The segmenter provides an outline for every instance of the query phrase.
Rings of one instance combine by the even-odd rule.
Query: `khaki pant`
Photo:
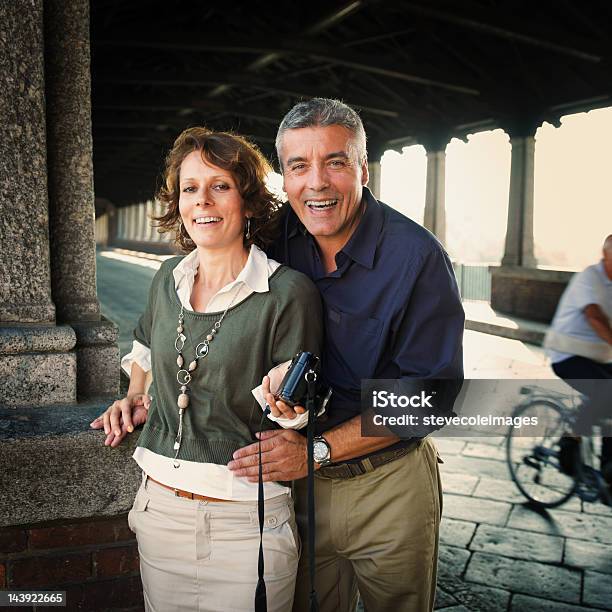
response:
[[[145,606],[148,612],[208,612],[253,611],[256,585],[259,538],[257,502],[207,502],[176,497],[172,492],[144,478],[128,516],[129,527],[137,535]],[[288,494],[265,501],[264,543],[265,575],[269,612],[284,612],[291,610],[299,551],[292,499]]]
[[[353,612],[357,601],[357,588],[367,612],[425,612],[433,610],[436,586],[438,536],[442,505],[442,493],[436,448],[432,440],[426,439],[407,455],[363,475],[348,479],[331,479],[318,476],[315,480],[316,544],[316,586],[321,612]],[[293,612],[307,612],[309,587],[307,536],[307,499],[306,478],[296,483],[295,489],[297,518],[303,543]]]

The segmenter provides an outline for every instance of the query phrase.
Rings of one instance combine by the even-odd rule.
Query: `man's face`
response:
[[[283,173],[283,186],[293,209],[310,234],[314,236],[320,244],[329,243],[339,250],[348,241],[359,220],[360,203],[362,198],[362,188],[368,181],[367,162],[360,163],[351,132],[342,126],[335,125],[324,127],[312,127],[286,130],[283,135],[281,150]]]

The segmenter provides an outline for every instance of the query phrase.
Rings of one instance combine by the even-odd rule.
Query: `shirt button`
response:
[[[277,524],[277,518],[274,516],[270,516],[266,521],[266,525],[269,527],[275,527]]]

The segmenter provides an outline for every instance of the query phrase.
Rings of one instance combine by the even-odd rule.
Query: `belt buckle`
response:
[[[347,465],[351,474],[351,477],[354,477],[362,475],[366,473],[366,471],[361,464],[361,462],[358,463],[348,464]]]

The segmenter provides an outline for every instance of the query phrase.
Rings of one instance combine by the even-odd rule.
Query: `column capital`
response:
[[[427,153],[438,152],[444,152],[452,137],[450,130],[446,130],[442,130],[430,131],[424,134],[420,135],[418,139],[420,144],[423,145]]]
[[[500,121],[500,127],[509,135],[511,140],[519,138],[523,138],[534,137],[538,128],[542,125],[544,121],[548,121],[557,127],[561,124],[558,116],[550,114],[537,113],[532,115],[522,115],[508,116]]]
[[[380,162],[381,158],[385,151],[391,147],[387,146],[383,143],[378,141],[369,141],[367,147],[367,159],[368,163],[376,162]]]

